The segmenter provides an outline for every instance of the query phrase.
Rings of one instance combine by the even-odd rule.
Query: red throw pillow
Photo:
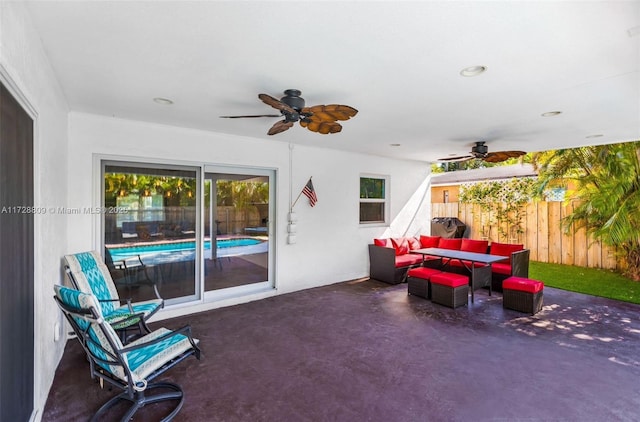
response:
[[[389,247],[389,248],[393,247],[391,240],[387,238],[388,239],[374,239],[374,245],[384,247]]]
[[[462,251],[486,254],[488,249],[488,241],[483,240],[462,239],[460,250]]]
[[[417,238],[413,237],[408,237],[407,239],[409,247],[409,250],[413,250],[420,249],[421,247],[421,243]]]
[[[407,238],[402,237],[404,238],[392,238],[391,240],[396,252],[396,256],[401,255],[403,255],[409,253],[409,244]]]
[[[425,248],[438,247],[438,243],[441,238],[440,236],[427,236],[421,235],[420,238],[420,242],[422,247]]]
[[[462,239],[460,238],[442,238],[439,240],[438,247],[441,248],[455,250],[460,250]]]

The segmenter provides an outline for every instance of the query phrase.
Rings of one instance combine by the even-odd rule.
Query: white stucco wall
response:
[[[34,202],[37,207],[46,207],[66,201],[67,157],[67,104],[32,24],[28,13],[23,3],[0,1],[0,77],[3,82],[33,116],[35,121],[34,158],[35,183]],[[49,213],[35,215],[35,295],[34,299],[35,315],[35,352],[34,409],[33,420],[40,419],[56,368],[64,348],[64,340],[54,341],[54,330],[61,321],[59,312],[52,298],[54,284],[62,282],[61,257],[67,249],[66,240],[66,217]]]
[[[99,178],[99,157],[120,155],[123,159],[165,162],[171,160],[184,164],[199,165],[204,164],[249,166],[276,169],[276,247],[275,278],[277,291],[227,300],[215,303],[204,303],[185,309],[163,311],[159,318],[257,299],[262,297],[368,276],[368,244],[377,236],[426,233],[429,226],[429,209],[427,178],[431,167],[426,163],[390,159],[379,157],[297,145],[292,149],[292,170],[289,166],[289,144],[275,139],[255,139],[73,112],[69,119],[69,180],[68,207],[99,206],[99,190],[102,184]],[[360,227],[359,222],[359,176],[364,173],[388,175],[390,180],[391,227]],[[68,227],[69,253],[99,247],[98,216],[74,215]],[[312,209],[304,196],[295,207],[298,218],[296,244],[286,244],[287,214],[289,210],[289,178],[293,176],[291,196],[294,200],[311,175],[319,200]]]

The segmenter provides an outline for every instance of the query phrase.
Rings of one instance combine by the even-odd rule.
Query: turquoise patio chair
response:
[[[108,323],[121,334],[122,341],[126,341],[128,332],[133,329],[139,329],[139,334],[152,332],[147,325],[147,321],[164,306],[164,300],[160,297],[157,287],[153,284],[155,299],[132,303],[131,299],[121,300],[108,268],[97,251],[90,251],[65,256],[66,265],[65,269],[68,276],[75,289],[85,293],[91,293],[95,295],[99,302],[102,314]]]
[[[115,420],[113,407],[123,400],[132,403],[120,421],[130,421],[136,412],[147,405],[160,402],[171,401],[175,405],[164,411],[169,414],[161,420],[168,421],[175,417],[183,405],[184,395],[181,387],[177,384],[163,381],[151,382],[157,377],[189,356],[193,355],[200,360],[199,340],[192,338],[189,325],[174,331],[164,328],[160,328],[124,346],[112,326],[106,323],[96,296],[63,286],[56,285],[54,299],[71,325],[89,360],[91,377],[100,379],[100,386],[104,381],[123,390],[123,391],[102,405],[91,419],[92,421]],[[148,416],[140,415],[141,420],[148,420]],[[147,395],[152,390],[155,394]]]

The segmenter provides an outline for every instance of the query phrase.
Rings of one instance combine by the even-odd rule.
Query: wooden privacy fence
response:
[[[575,204],[569,203],[540,201],[527,204],[522,214],[521,227],[522,232],[518,233],[503,226],[503,233],[512,232],[509,236],[499,232],[497,224],[489,224],[490,217],[482,212],[478,205],[459,203],[433,203],[431,207],[431,217],[457,217],[470,228],[469,237],[476,239],[486,238],[491,241],[517,243],[523,243],[531,252],[530,259],[536,261],[606,269],[622,269],[625,265],[623,260],[616,258],[615,249],[606,246],[602,242],[587,235],[584,228],[577,230],[572,227],[567,234],[561,224],[561,219],[572,212]]]

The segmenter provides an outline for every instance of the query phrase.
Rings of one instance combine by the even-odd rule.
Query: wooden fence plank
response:
[[[562,235],[560,226],[561,204],[560,202],[548,202],[548,219],[549,249],[548,262],[553,263],[561,263],[562,259]]]
[[[470,238],[480,239],[479,228],[479,223],[476,216],[478,215],[476,212],[475,207],[471,204],[462,203],[460,207],[460,220],[464,222],[469,228]]]
[[[526,210],[525,239],[524,243],[525,247],[530,250],[530,260],[537,260],[538,255],[537,236],[538,219],[537,214],[537,203],[529,203]]]
[[[602,260],[602,255],[601,257],[602,249],[602,242],[590,235],[589,234],[587,241],[588,240],[587,262],[587,266],[593,268],[601,268]]]
[[[562,218],[563,218],[571,213],[573,209],[573,205],[571,204],[561,206],[561,210],[560,217],[559,221],[553,223],[558,225],[558,229],[562,232],[562,248],[561,263],[567,265],[574,265],[574,250],[573,231],[572,227],[569,232],[565,229],[561,223]]]
[[[602,268],[613,269],[620,269],[619,260],[616,255],[616,249],[605,245],[603,245],[602,252]]]
[[[468,204],[462,203],[459,208],[459,214],[458,218],[467,225],[469,232],[470,238],[478,238],[474,232],[477,226],[474,221],[474,215],[472,207]]]
[[[588,241],[585,226],[574,231],[573,241],[574,249],[574,265],[584,267],[586,267],[588,263],[587,255]]]
[[[537,232],[538,254],[538,261],[543,262],[549,262],[549,238],[548,234],[549,230],[548,207],[548,202],[538,202],[538,221]]]

